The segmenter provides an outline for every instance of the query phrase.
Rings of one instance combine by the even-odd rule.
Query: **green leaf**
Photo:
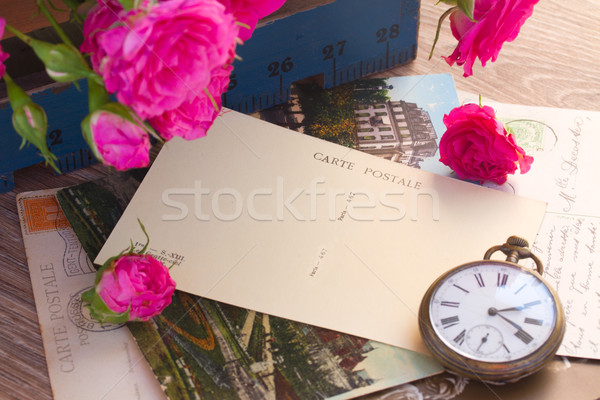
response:
[[[81,298],[88,308],[91,316],[101,323],[116,323],[114,324],[123,323],[129,321],[130,315],[129,307],[125,312],[119,313],[112,311],[106,304],[96,291],[95,286],[89,290],[82,293]]]
[[[90,311],[90,315],[97,320],[102,323],[121,323],[129,321],[129,309],[122,313],[117,313],[113,311],[109,308],[98,294],[96,294],[89,306]]]
[[[114,314],[107,315],[105,316],[103,321],[102,322],[108,323],[119,324],[123,323],[128,322],[130,318],[130,314],[129,310],[128,310],[123,313],[119,314]]]
[[[220,109],[216,101],[208,89],[209,88],[204,88],[204,92],[207,96],[211,102],[213,107],[214,107],[215,111],[219,112],[220,110]]]
[[[133,0],[118,0],[121,5],[125,11],[128,11],[134,8],[135,6],[135,1]]]
[[[96,79],[88,77],[87,81],[88,85],[88,96],[89,112],[91,113],[102,107],[104,105],[110,102],[110,98],[104,84],[98,82]]]
[[[81,123],[82,136],[92,151],[92,152],[96,158],[102,162],[103,158],[100,154],[93,138],[91,127],[91,122],[90,124],[92,114],[87,115]]]
[[[444,20],[451,14],[459,8],[457,7],[452,7],[448,9],[440,16],[438,23],[434,40],[429,56],[429,60],[432,58],[434,50],[435,47],[439,38],[440,31]]]
[[[164,139],[159,135],[156,131],[148,122],[144,122],[143,125],[143,127],[147,133],[148,133],[158,141],[162,143],[165,143]]]
[[[77,12],[80,5],[80,2],[77,0],[62,0],[63,3],[70,9],[74,12]]]
[[[81,295],[82,301],[89,304],[92,303],[93,300],[96,294],[95,289],[95,287],[92,287],[90,290],[86,291]]]
[[[62,9],[54,5],[52,1],[48,0],[47,1],[50,6],[50,8],[56,11],[60,12],[64,12],[68,11],[66,9]]]
[[[138,122],[134,116],[133,110],[127,106],[121,103],[115,102],[110,102],[103,105],[99,110],[107,111],[119,116],[124,119],[130,122],[138,124]]]
[[[457,5],[460,10],[472,21],[475,21],[473,16],[474,8],[474,1],[476,0],[457,0]]]
[[[137,125],[148,133],[153,136],[160,141],[164,141],[149,124],[145,123],[141,119],[131,108],[121,103],[115,102],[110,102],[101,107],[101,109],[112,113],[117,115],[126,120]]]
[[[139,218],[137,220],[140,226],[140,227],[146,238],[146,243],[143,248],[140,252],[139,254],[144,254],[148,247],[150,240],[150,239],[145,227]]]
[[[32,101],[25,91],[12,80],[8,73],[5,73],[3,78],[7,86],[7,92],[11,106],[15,110]]]

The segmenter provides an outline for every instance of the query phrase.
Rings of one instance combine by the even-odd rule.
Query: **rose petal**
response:
[[[508,134],[502,123],[495,118],[494,110],[488,106],[481,107],[475,104],[467,104],[452,110],[449,114],[444,116],[443,121],[447,128],[439,143],[440,155],[440,161],[454,170],[459,178],[483,182],[490,181],[500,184],[506,182],[508,174],[514,174],[518,166],[523,174],[528,171],[533,161],[532,157],[526,155],[524,150],[515,143],[513,136]]]

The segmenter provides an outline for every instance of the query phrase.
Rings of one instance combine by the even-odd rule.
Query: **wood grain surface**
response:
[[[514,42],[505,44],[497,61],[483,68],[474,67],[474,77],[462,78],[462,68],[448,66],[440,56],[452,53],[455,42],[446,23],[432,60],[427,60],[438,18],[446,6],[434,6],[435,0],[422,0],[418,60],[376,76],[410,75],[451,72],[459,89],[481,94],[498,101],[530,105],[592,110],[600,110],[600,5],[597,0],[579,0],[572,2],[553,0],[541,0],[531,17],[523,27],[519,36]],[[18,192],[73,185],[112,173],[105,167],[97,166],[55,177],[50,170],[41,166],[31,166],[15,173],[16,186],[13,191],[0,195],[0,227],[1,231],[0,250],[0,399],[29,399],[44,400],[52,398],[25,254],[18,219],[15,197]],[[580,372],[555,375],[551,382],[536,380],[537,384],[576,389],[578,377],[600,376],[600,366],[598,362],[572,361]],[[511,394],[511,388],[505,388],[498,392],[491,392],[485,387],[474,385],[470,389],[476,398],[526,398]],[[586,378],[585,384],[594,397],[600,397],[600,381]],[[555,398],[550,390],[544,390],[547,399]],[[20,4],[2,0],[1,4]]]
[[[49,26],[49,24],[43,15],[38,12],[36,0],[21,0],[17,1],[11,0],[0,0],[0,16],[4,18],[8,23],[22,32],[27,33],[45,26]],[[59,23],[69,20],[69,14],[61,2],[56,2],[56,5],[61,5],[60,9],[49,8],[50,11],[55,17]],[[8,38],[13,36],[11,32],[6,32],[3,38]]]

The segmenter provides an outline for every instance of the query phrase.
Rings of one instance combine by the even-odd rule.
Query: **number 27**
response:
[[[327,45],[323,48],[322,53],[326,56],[322,59],[325,60],[332,59],[334,56],[334,45],[330,44],[328,45]],[[345,43],[346,45],[346,40],[341,40],[336,43],[337,49],[337,55],[342,55],[344,51]]]

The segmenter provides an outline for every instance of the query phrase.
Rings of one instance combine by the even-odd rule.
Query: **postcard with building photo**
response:
[[[442,373],[442,367],[430,357],[415,352],[253,311],[198,297],[176,290],[171,305],[149,322],[128,324],[137,343],[168,398],[181,400],[210,399],[220,400],[235,399],[259,400],[292,399],[331,399],[340,400],[374,392]],[[95,258],[102,242],[114,227],[142,176],[127,174],[110,174],[104,179],[59,190],[57,198],[66,217],[91,260]],[[150,246],[149,253],[161,253]]]
[[[256,113],[259,118],[306,134],[346,146],[413,167],[448,176],[450,170],[439,162],[438,142],[444,131],[443,116],[460,104],[451,74],[429,75],[385,78],[379,79],[364,79],[324,90],[314,81],[293,84],[290,102]]]
[[[129,324],[130,329],[169,399],[246,399],[251,400],[300,399],[346,399],[384,389],[442,372],[440,366],[427,356],[372,341],[197,297],[177,290],[171,305],[159,316],[148,322]]]

